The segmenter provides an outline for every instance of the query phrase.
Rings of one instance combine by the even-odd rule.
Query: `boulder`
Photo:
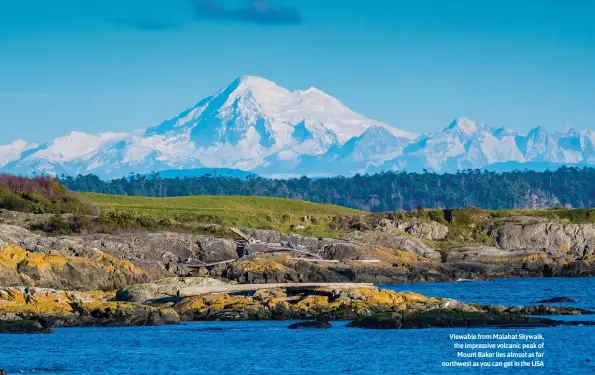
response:
[[[207,263],[223,261],[238,258],[237,247],[235,240],[224,238],[204,237],[199,239],[197,243],[199,247],[198,256],[200,260]]]
[[[415,221],[410,221],[399,224],[396,228],[402,229],[408,234],[422,239],[429,240],[441,240],[445,238],[448,233],[448,227],[439,223],[434,221],[420,220],[413,220]]]
[[[345,242],[341,243],[335,243],[324,246],[324,247],[321,253],[324,259],[335,260],[345,260],[366,258],[367,249],[362,246],[359,246],[355,244]]]
[[[328,329],[332,327],[331,323],[327,321],[304,321],[302,322],[297,322],[289,325],[288,328],[291,329]]]

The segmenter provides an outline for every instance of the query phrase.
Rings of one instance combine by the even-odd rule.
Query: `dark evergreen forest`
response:
[[[578,208],[595,208],[595,169],[564,167],[554,171],[537,172],[528,170],[500,173],[476,170],[467,170],[452,174],[387,172],[371,175],[356,175],[352,177],[340,177],[313,179],[306,177],[287,179],[270,179],[259,177],[238,178],[209,176],[177,178],[161,178],[157,173],[147,176],[137,174],[106,182],[94,175],[62,176],[60,181],[73,191],[93,192],[122,195],[137,195],[161,197],[197,195],[244,195],[267,196],[300,199],[321,203],[329,203],[376,212],[402,210],[413,210],[419,207],[430,208],[453,208],[473,206],[485,209],[510,209],[564,206]]]

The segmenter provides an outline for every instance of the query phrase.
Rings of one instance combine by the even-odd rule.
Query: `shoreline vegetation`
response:
[[[595,275],[595,210],[559,208],[536,210],[484,210],[474,207],[455,209],[427,209],[419,207],[413,211],[370,213],[343,207],[270,197],[212,196],[162,198],[136,197],[72,192],[50,177],[25,178],[1,175],[0,186],[0,332],[50,332],[54,327],[175,324],[193,320],[350,320],[350,326],[372,328],[406,328],[472,326],[510,327],[568,325],[580,323],[527,317],[531,315],[593,314],[573,307],[539,306],[491,306],[379,289],[367,283],[394,284],[423,281],[449,281],[503,277],[584,276]],[[311,323],[304,326],[329,328],[327,324]]]

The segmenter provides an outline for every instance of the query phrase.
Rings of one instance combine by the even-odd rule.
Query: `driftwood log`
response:
[[[182,288],[179,290],[177,295],[181,297],[187,297],[213,293],[233,293],[247,291],[253,291],[265,289],[276,289],[276,288],[297,290],[302,289],[323,288],[342,289],[365,288],[374,288],[373,283],[271,283],[269,284],[240,284],[224,285],[202,286]]]

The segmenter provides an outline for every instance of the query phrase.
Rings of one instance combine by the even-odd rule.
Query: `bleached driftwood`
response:
[[[239,229],[234,227],[230,227],[229,229],[234,233],[243,239],[247,241],[250,241],[250,237],[248,236],[240,230]]]
[[[300,261],[301,260],[310,262],[327,263],[338,263],[341,261],[339,260],[335,260],[319,259],[301,258],[292,258],[292,260]]]
[[[285,289],[300,289],[323,288],[342,289],[365,288],[374,288],[373,283],[272,283],[268,284],[235,284],[208,286],[200,286],[181,288],[178,292],[178,296],[183,297],[197,296],[198,295],[216,293],[232,293],[246,291],[253,291],[265,289],[274,289],[278,288]]]

